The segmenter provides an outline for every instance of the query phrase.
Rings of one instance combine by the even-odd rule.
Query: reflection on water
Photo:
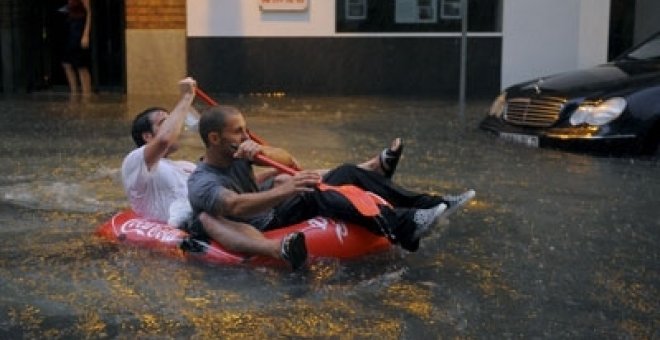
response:
[[[312,337],[335,338],[531,338],[658,338],[660,217],[658,162],[653,159],[610,159],[531,149],[502,142],[474,128],[489,103],[479,101],[468,106],[467,127],[460,127],[454,103],[436,100],[369,98],[222,98],[223,102],[240,106],[247,114],[251,129],[272,143],[290,149],[306,168],[331,167],[344,161],[358,162],[374,155],[395,136],[405,137],[405,155],[395,179],[409,188],[440,193],[454,193],[471,186],[477,189],[477,199],[424,241],[419,252],[411,254],[396,250],[347,263],[329,259],[312,265],[306,273],[290,273],[279,268],[209,266],[145,250],[110,244],[93,236],[94,228],[126,204],[117,175],[121,160],[132,147],[128,133],[131,117],[145,106],[171,106],[177,98],[130,98],[102,96],[80,104],[56,97],[8,97],[0,101],[0,287],[0,338],[100,338],[123,337],[227,338]],[[196,159],[203,151],[193,131],[185,132],[179,158]]]

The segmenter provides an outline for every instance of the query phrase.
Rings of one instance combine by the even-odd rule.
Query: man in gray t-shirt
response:
[[[199,123],[200,135],[206,147],[205,157],[188,180],[190,203],[195,211],[247,222],[261,230],[267,230],[288,226],[318,215],[343,220],[361,225],[373,232],[387,236],[392,243],[399,244],[406,250],[413,251],[418,250],[420,238],[424,236],[440,217],[445,216],[474,196],[474,191],[469,191],[457,198],[447,199],[446,197],[415,193],[396,186],[382,175],[351,165],[344,165],[330,171],[322,177],[324,182],[331,185],[352,184],[379,195],[395,206],[379,205],[380,214],[374,217],[364,216],[341,194],[332,190],[322,191],[315,188],[322,178],[315,171],[301,171],[271,189],[260,190],[255,180],[251,161],[257,153],[291,166],[292,157],[282,149],[262,146],[249,139],[244,117],[235,107],[217,106],[209,109],[202,116]]]

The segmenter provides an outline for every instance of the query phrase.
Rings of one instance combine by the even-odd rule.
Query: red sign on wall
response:
[[[259,6],[262,11],[303,11],[307,10],[308,6],[308,0],[259,0]]]

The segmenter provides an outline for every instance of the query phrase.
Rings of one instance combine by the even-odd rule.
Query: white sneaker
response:
[[[439,219],[447,207],[446,203],[441,203],[433,207],[426,209],[420,209],[416,210],[413,216],[413,221],[416,226],[412,239],[419,239],[426,236],[430,233],[432,227]]]
[[[452,195],[442,196],[443,200],[447,203],[448,207],[444,212],[441,217],[443,219],[447,217],[457,211],[460,207],[464,205],[473,198],[474,198],[476,194],[475,190],[471,189],[459,195]]]

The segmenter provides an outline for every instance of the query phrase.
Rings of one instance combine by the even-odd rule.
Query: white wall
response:
[[[588,67],[606,62],[609,31],[609,1],[603,0],[504,0],[503,23],[502,70],[501,88],[523,81],[546,75]]]
[[[610,6],[610,1],[596,0],[577,0],[581,3],[579,22],[579,36],[576,48],[578,53],[577,64],[577,68],[585,68],[606,62],[607,60],[609,40]]]
[[[412,38],[421,36],[444,37],[459,37],[461,32],[422,32],[413,34],[406,32],[361,32],[339,33],[335,31],[335,0],[309,0],[309,6],[306,11],[296,12],[260,12],[258,0],[187,0],[187,36],[192,37],[358,37],[407,37]],[[501,33],[487,32],[469,33],[469,37],[500,37]],[[386,1],[384,0],[368,0],[372,1]]]
[[[203,37],[207,36],[222,37],[229,37],[246,36],[250,37],[287,36],[333,36],[335,31],[335,0],[309,0],[309,6],[306,11],[296,12],[260,12],[258,0],[187,0],[187,33],[189,37]]]

